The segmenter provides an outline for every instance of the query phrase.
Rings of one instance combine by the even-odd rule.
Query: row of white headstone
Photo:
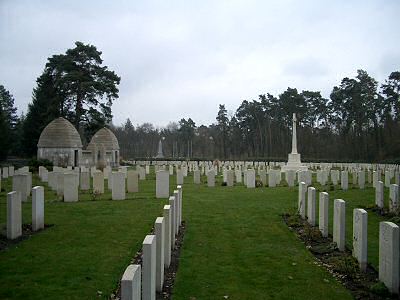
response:
[[[136,300],[140,299],[147,300],[152,300],[156,299],[156,291],[161,292],[163,288],[166,268],[167,270],[171,263],[171,253],[176,247],[176,238],[180,230],[182,222],[182,186],[178,185],[172,196],[169,197],[169,205],[165,205],[163,209],[163,217],[158,217],[155,222],[153,235],[147,235],[144,240],[142,246],[142,265],[132,264],[127,267],[121,279],[121,300]]]
[[[93,180],[93,193],[98,194],[104,194],[105,178],[108,179],[108,189],[112,191],[112,200],[124,200],[126,197],[126,192],[131,193],[139,192],[139,186],[140,172],[122,167],[117,171],[112,171],[108,172],[98,170],[94,168],[88,169],[84,167],[72,169],[56,168],[51,172],[47,171],[47,169],[43,167],[39,167],[39,176],[43,182],[47,182],[51,189],[57,192],[57,194],[63,198],[65,202],[75,202],[79,200],[79,190],[89,190],[91,187],[91,177]],[[105,177],[106,172],[108,177],[106,178]]]
[[[399,185],[397,184],[391,184],[389,187],[389,212],[396,213],[398,213],[399,207]],[[378,208],[383,209],[384,207],[384,185],[382,181],[378,181],[375,187],[375,204]]]
[[[17,191],[13,191],[7,194],[7,239],[14,239],[19,238],[22,234],[22,207],[21,192]],[[40,230],[44,228],[44,188],[41,186],[35,186],[32,190],[32,230],[36,231]]]
[[[197,167],[197,168],[209,166],[215,166],[219,168],[219,171],[222,167],[263,168],[279,168],[285,165],[287,162],[277,162],[269,161],[271,162],[259,161],[224,161],[216,160],[212,161],[208,160],[198,161],[176,160],[172,161],[163,161],[159,160],[155,161],[145,160],[139,161],[125,161],[131,165],[159,166],[166,165],[172,165],[176,167],[187,167],[190,171]],[[349,170],[349,171],[362,169],[367,170],[379,170],[383,171],[388,170],[390,171],[399,170],[399,165],[393,164],[382,164],[360,163],[340,163],[336,162],[330,163],[311,162],[307,163],[302,163],[310,169],[330,169],[337,168],[341,170]]]
[[[391,293],[398,294],[399,290],[400,255],[399,240],[399,226],[391,222],[380,222],[379,245],[379,280],[383,282]],[[368,213],[363,209],[354,209],[353,214],[353,256],[358,260],[361,271],[366,271],[367,265],[367,251]],[[307,220],[311,226],[316,226],[316,189],[313,187],[307,187],[305,183],[301,182],[299,187],[298,206],[298,212],[302,218]],[[333,240],[340,251],[345,251],[345,236],[346,220],[345,201],[341,199],[334,199],[333,226]],[[319,195],[319,229],[323,237],[328,237],[329,203],[329,194],[322,191]],[[306,198],[307,200],[307,210],[306,207]]]

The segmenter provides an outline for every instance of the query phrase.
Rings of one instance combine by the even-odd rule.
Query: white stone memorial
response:
[[[335,242],[337,246],[340,251],[344,251],[345,249],[345,201],[341,199],[335,199],[334,202],[334,206],[333,227],[333,242]]]
[[[287,183],[289,187],[294,187],[295,183],[295,171],[293,170],[287,170],[285,174]]]
[[[312,226],[315,226],[316,222],[316,189],[313,187],[308,187],[308,191],[307,195],[308,197],[307,210],[307,219],[308,223]]]
[[[104,192],[104,177],[102,172],[98,170],[93,173],[93,192],[97,194],[103,194]],[[111,177],[110,175],[109,177]]]
[[[342,171],[341,174],[341,189],[344,190],[348,190],[348,171]]]
[[[145,300],[147,299],[152,300],[156,300],[156,239],[155,235],[147,235],[144,240],[142,246],[143,253],[142,256],[143,261],[142,264],[142,299]],[[124,175],[123,173],[120,174]]]
[[[389,209],[390,211],[395,213],[397,212],[399,208],[398,204],[399,200],[399,185],[395,184],[391,184],[390,186],[389,197]]]
[[[84,191],[86,191],[90,189],[90,175],[89,171],[82,171],[80,175],[80,189]]]
[[[194,184],[199,184],[201,183],[200,176],[200,170],[196,170],[193,172]]]
[[[234,186],[234,171],[232,170],[227,170],[226,173],[226,182],[228,187],[230,187]]]
[[[135,193],[139,192],[139,175],[137,171],[132,170],[128,170],[127,173],[127,187],[128,193]]]
[[[379,280],[384,283],[391,293],[395,294],[399,293],[399,239],[400,238],[399,231],[399,227],[395,224],[391,222],[380,222],[379,237]]]
[[[154,228],[156,239],[156,291],[161,292],[163,288],[164,278],[164,254],[165,244],[164,246],[165,238],[165,227],[164,218],[162,217],[158,217],[155,222]],[[169,177],[169,171],[165,171],[168,175]]]
[[[247,170],[247,185],[246,183],[247,188],[255,188],[255,171],[254,169],[251,169]]]
[[[64,180],[63,185],[63,196],[64,202],[76,202],[79,200],[78,193],[78,187],[76,179],[76,175],[73,173],[65,173],[63,177]]]
[[[131,264],[126,269],[122,277],[121,282],[121,300],[137,300],[141,299],[141,265]]]
[[[326,192],[321,192],[319,196],[319,229],[323,237],[328,237],[329,221],[329,194]]]
[[[40,230],[44,228],[44,188],[41,186],[35,186],[32,190],[32,231],[36,231]]]
[[[368,220],[368,216],[367,212],[363,209],[354,209],[353,214],[353,255],[357,260],[359,262],[360,270],[365,272],[367,267],[367,234]]]
[[[296,124],[297,118],[296,120],[296,115],[297,114],[293,113],[293,120],[292,125],[293,123],[292,130],[292,150],[290,154],[288,156],[288,162],[282,169],[282,171],[292,170],[296,171],[301,170],[307,170],[307,166],[302,165],[301,160],[301,156],[297,151],[297,139]]]
[[[168,198],[169,196],[169,172],[166,170],[160,170],[156,172],[156,198]]]
[[[28,179],[28,175],[26,174],[15,174],[12,179],[13,179],[12,186],[13,191],[16,191],[20,193],[20,197],[19,195],[21,201],[24,202],[28,201],[26,189],[27,189]]]
[[[301,217],[304,219],[306,214],[306,195],[307,187],[305,183],[304,182],[300,182],[299,186],[298,205],[298,211]]]
[[[178,224],[178,229],[179,227],[182,223],[182,218],[183,202],[183,190],[181,185],[178,185],[177,188],[179,195],[179,213],[178,217],[179,215]]]
[[[207,174],[207,186],[210,187],[215,187],[215,172],[214,170],[210,170]]]
[[[183,184],[184,182],[183,172],[182,169],[178,169],[176,172],[176,183],[179,184]]]
[[[164,244],[164,262],[165,268],[168,268],[170,264],[171,260],[171,247],[172,249],[171,242],[171,219],[172,221],[171,212],[171,206],[169,205],[164,205],[163,212],[165,234],[164,235],[165,239]]]
[[[382,181],[378,181],[376,184],[375,191],[375,203],[378,208],[383,209],[384,205],[384,186]]]
[[[171,249],[173,250],[175,247],[175,237],[177,233],[176,230],[176,200],[174,196],[170,196],[169,198],[169,202],[171,214]]]
[[[22,235],[22,223],[21,196],[21,192],[13,191],[7,194],[7,239],[16,239]]]
[[[126,187],[125,174],[122,172],[112,172],[111,177],[112,175],[112,200],[125,200],[126,194]]]

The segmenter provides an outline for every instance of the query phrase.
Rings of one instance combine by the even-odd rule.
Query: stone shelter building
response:
[[[60,117],[49,123],[44,129],[41,134],[37,146],[38,146],[37,159],[47,159],[53,162],[53,166],[72,166],[76,167],[81,166],[103,168],[107,166],[114,167],[119,167],[119,144],[117,139],[113,132],[107,128],[101,128],[92,138],[85,151],[80,136],[77,130],[69,121],[64,118]]]

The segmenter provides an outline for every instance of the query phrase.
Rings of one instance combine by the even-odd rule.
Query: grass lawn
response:
[[[55,226],[45,230],[20,243],[16,246],[0,252],[0,299],[90,299],[97,298],[97,294],[100,290],[106,299],[116,287],[118,282],[133,255],[141,248],[141,244],[145,236],[150,231],[157,216],[162,215],[162,207],[167,201],[155,199],[154,186],[155,180],[140,181],[142,192],[134,194],[127,194],[127,201],[110,201],[111,196],[109,192],[96,201],[90,201],[91,197],[88,193],[82,195],[83,201],[75,203],[65,203],[54,200],[58,197],[52,192],[46,192],[45,219],[45,224],[55,224]],[[4,226],[6,218],[6,193],[2,192],[0,196],[0,222]],[[23,203],[23,223],[31,223],[31,203]],[[8,192],[11,188],[10,178],[5,187]],[[35,178],[34,185],[40,183]],[[3,179],[3,189],[5,183]]]
[[[222,299],[227,296],[231,299],[352,299],[351,294],[323,269],[315,264],[312,255],[283,222],[280,214],[297,206],[298,189],[285,187],[248,189],[241,185],[233,187],[221,187],[219,177],[216,188],[209,188],[204,184],[194,186],[192,177],[186,177],[183,189],[183,216],[187,226],[173,295],[173,299]],[[155,199],[155,175],[150,175],[146,181],[140,181],[140,193],[128,194],[126,201],[108,201],[112,196],[107,192],[93,202],[89,193],[82,194],[79,203],[60,203],[53,192],[46,191],[45,222],[54,226],[0,253],[0,299],[97,299],[99,290],[106,299],[114,289],[134,253],[141,248],[141,243],[152,227],[156,217],[162,215],[162,207],[168,201]],[[338,197],[346,201],[347,241],[351,247],[352,209],[374,203],[374,189],[368,188],[364,190],[352,189],[348,191],[329,191],[331,202]],[[378,258],[378,222],[383,219],[369,212],[369,260],[376,267]],[[6,191],[0,194],[0,224],[4,225],[6,217]],[[23,203],[23,223],[30,223],[31,203]],[[171,190],[176,185],[174,175],[170,181]],[[11,180],[6,185],[3,179],[3,186],[9,192]],[[329,221],[333,219],[331,206]],[[39,183],[36,178],[33,185]]]
[[[187,221],[187,227],[174,294],[176,299],[222,299],[227,296],[231,299],[352,299],[351,295],[324,270],[314,264],[314,260],[312,255],[282,221],[280,214],[297,207],[298,188],[285,187],[248,189],[242,186],[208,188],[204,186],[185,186],[184,201],[184,214]],[[369,186],[363,190],[350,186],[348,191],[330,191],[330,231],[332,235],[333,207],[333,199],[344,199],[346,203],[346,240],[348,248],[352,249],[352,227],[353,209],[374,204],[375,190]],[[385,219],[369,211],[368,216],[368,260],[377,270],[378,262],[379,222]],[[388,191],[384,192],[387,206]],[[324,189],[316,185],[317,191]]]

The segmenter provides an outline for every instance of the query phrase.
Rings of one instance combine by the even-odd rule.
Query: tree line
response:
[[[298,121],[298,149],[304,159],[310,160],[359,161],[399,161],[400,155],[400,72],[392,72],[381,85],[364,70],[359,70],[354,78],[343,78],[339,85],[333,87],[329,99],[323,97],[319,91],[299,91],[295,88],[289,88],[276,96],[269,93],[259,95],[257,99],[244,100],[232,115],[228,114],[224,104],[220,104],[215,123],[208,126],[203,125],[197,126],[194,121],[190,118],[171,123],[164,128],[157,128],[150,123],[134,126],[129,118],[123,125],[113,128],[119,140],[122,156],[126,158],[151,158],[156,154],[158,141],[163,140],[164,155],[173,158],[197,158],[286,160],[291,147],[292,114],[296,112]]]
[[[169,158],[186,159],[247,159],[286,160],[291,148],[291,134],[292,114],[296,112],[298,121],[298,147],[303,159],[314,160],[359,161],[389,161],[400,160],[400,71],[392,72],[381,85],[364,70],[358,70],[354,78],[343,78],[339,84],[333,87],[329,99],[323,97],[319,91],[299,91],[295,88],[289,88],[278,95],[267,93],[259,95],[256,99],[244,100],[234,113],[228,113],[224,104],[220,104],[213,125],[198,125],[190,118],[184,118],[159,129],[150,123],[134,125],[130,119],[120,126],[113,126],[112,121],[112,104],[118,97],[120,77],[103,64],[100,51],[93,45],[76,42],[74,48],[68,50],[64,53],[49,57],[42,73],[38,78],[26,114],[17,115],[13,96],[4,86],[0,84],[0,161],[5,160],[8,156],[35,157],[40,134],[46,125],[57,117],[65,117],[77,128],[85,145],[97,130],[105,126],[110,127],[115,133],[119,141],[121,156],[126,159],[145,158],[153,158],[157,153],[158,142],[162,139],[164,155]]]

